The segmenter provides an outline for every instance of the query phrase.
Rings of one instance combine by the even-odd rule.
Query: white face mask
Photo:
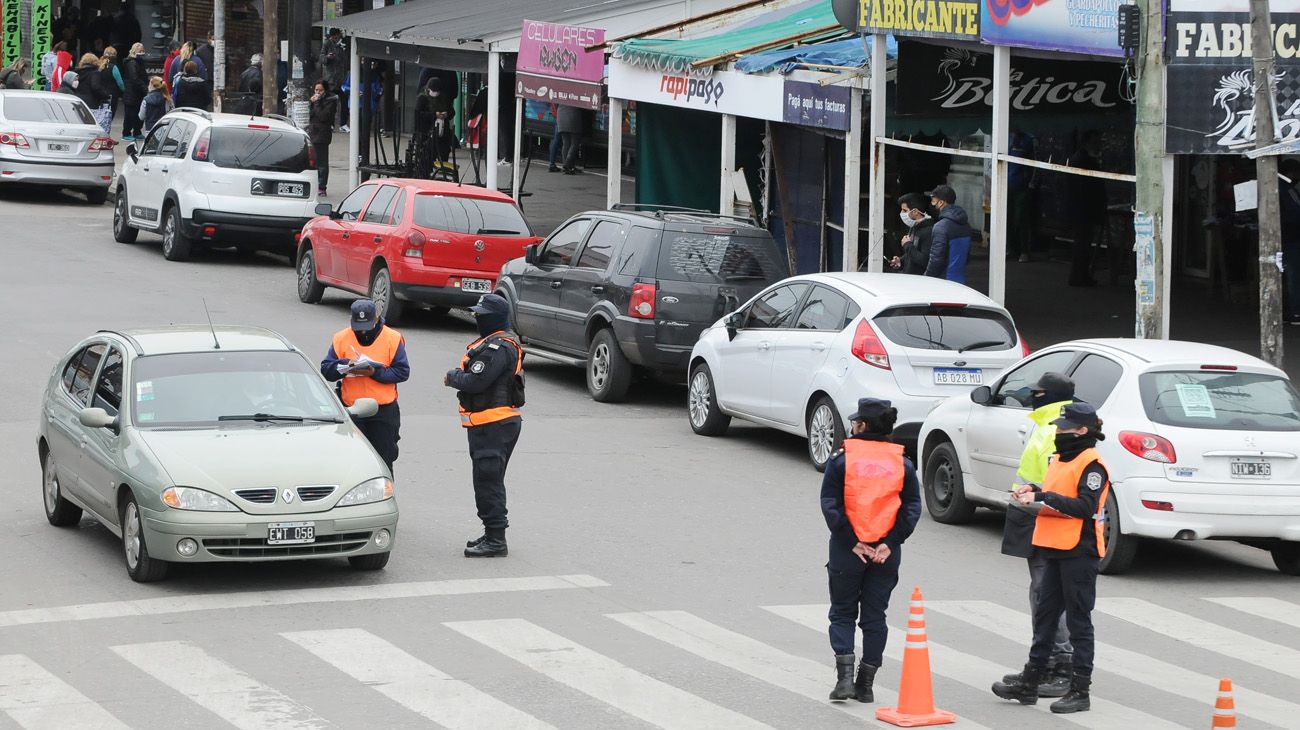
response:
[[[910,216],[910,211],[900,211],[900,218],[903,223],[910,228],[914,226],[917,221],[913,220]]]

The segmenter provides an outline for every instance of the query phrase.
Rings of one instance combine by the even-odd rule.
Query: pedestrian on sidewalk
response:
[[[568,175],[579,174],[576,165],[579,149],[584,131],[583,113],[581,109],[572,106],[560,105],[557,111],[557,120],[556,129],[561,138],[562,144],[563,173]]]
[[[961,206],[956,205],[956,194],[953,188],[945,184],[937,186],[926,194],[931,200],[931,208],[937,212],[937,220],[932,230],[930,256],[924,275],[966,284],[966,269],[971,243],[971,230],[967,213]]]
[[[932,245],[932,233],[935,221],[927,212],[928,202],[924,196],[918,193],[908,193],[899,198],[900,218],[910,231],[901,239],[903,254],[890,263],[901,267],[902,273],[916,275],[924,275],[928,264]]]
[[[1033,616],[1033,639],[1028,660],[1022,671],[992,684],[993,694],[1028,705],[1036,704],[1042,683],[1047,680],[1060,614],[1064,611],[1074,652],[1069,693],[1049,706],[1053,713],[1062,714],[1089,711],[1091,678],[1094,666],[1095,639],[1091,613],[1095,603],[1100,558],[1105,554],[1103,510],[1109,491],[1108,471],[1095,445],[1104,438],[1101,421],[1092,405],[1075,402],[1064,407],[1060,418],[1054,420],[1056,455],[1052,458],[1041,487],[1021,484],[1013,493],[1013,500],[1023,506],[1042,502],[1032,535],[1033,556],[1044,560],[1044,570]]]
[[[109,45],[104,51],[99,65],[104,78],[104,82],[110,93],[110,120],[116,117],[116,113],[126,89],[124,78],[121,72],[117,50]]]
[[[169,43],[169,52],[164,62],[162,78],[164,79],[165,89],[165,94],[170,98],[172,94],[172,84],[173,80],[180,70],[179,66],[175,65],[175,60],[180,56],[181,48],[181,44],[174,40]]]
[[[466,543],[465,557],[506,557],[508,553],[505,531],[508,527],[507,493],[504,480],[508,464],[521,432],[520,408],[524,403],[522,367],[524,352],[517,335],[510,330],[509,303],[499,295],[486,293],[472,309],[480,337],[468,346],[459,367],[446,373],[444,384],[457,390],[461,423],[466,430],[472,466],[472,475],[477,513],[484,527],[483,535]]]
[[[1020,262],[1029,262],[1033,243],[1034,224],[1037,212],[1033,182],[1035,175],[1034,169],[1022,164],[1009,164],[1007,175],[1008,198],[1007,257],[1016,259]],[[1023,132],[1017,131],[1012,133],[1009,146],[1009,155],[1034,160],[1035,148],[1033,137]]]
[[[320,56],[320,63],[323,78],[331,92],[341,89],[348,72],[349,59],[347,50],[343,43],[341,30],[337,28],[331,28],[328,33],[326,38],[322,45]],[[339,126],[345,126],[348,112],[346,96],[342,96],[340,106],[341,114]]]
[[[85,53],[76,69],[77,79],[75,94],[85,102],[90,109],[95,120],[106,135],[110,134],[112,117],[111,112],[111,103],[112,93],[108,87],[111,81],[105,82],[105,77],[101,71],[100,60],[94,54]]]
[[[318,192],[321,197],[327,195],[327,186],[329,175],[329,148],[332,141],[333,127],[338,111],[337,97],[332,93],[327,81],[323,79],[315,83],[310,101],[309,120],[306,131],[315,152],[316,164],[318,176]]]
[[[142,101],[140,107],[140,115],[142,122],[142,129],[144,133],[150,132],[167,111],[167,98],[165,92],[165,83],[163,78],[159,76],[152,76],[149,80],[149,92]],[[142,140],[145,135],[141,135]]]
[[[562,139],[559,128],[559,120],[558,113],[559,105],[555,104],[550,104],[550,112],[553,118],[552,131],[552,138],[548,150],[548,172],[554,173],[562,170],[556,163],[562,148]]]
[[[829,640],[836,659],[837,682],[829,697],[837,702],[853,698],[866,704],[874,701],[873,680],[882,663],[887,636],[886,611],[891,593],[897,584],[902,544],[912,534],[921,514],[920,486],[913,463],[904,456],[904,448],[890,439],[898,414],[887,399],[863,398],[850,418],[852,432],[826,466],[821,493],[821,509],[830,532],[828,570],[831,606],[829,612]],[[862,628],[862,656],[854,681],[855,635],[857,626]]]
[[[143,119],[140,113],[141,103],[149,91],[149,78],[144,60],[145,52],[143,44],[135,43],[130,49],[128,56],[123,65],[125,70],[123,102],[124,106],[123,141],[143,141]]]
[[[1078,287],[1091,287],[1097,284],[1091,273],[1093,243],[1098,236],[1099,228],[1105,225],[1108,219],[1107,194],[1103,179],[1083,175],[1071,174],[1067,182],[1068,204],[1073,230],[1072,254],[1068,285]],[[1067,161],[1068,166],[1088,170],[1101,170],[1102,137],[1098,130],[1089,130],[1084,135],[1079,147]]]
[[[211,97],[207,92],[205,80],[199,75],[198,65],[191,59],[183,64],[181,73],[174,82],[172,91],[174,104],[176,108],[187,107],[194,108],[206,111],[210,109]]]
[[[251,115],[261,115],[262,93],[263,86],[262,77],[263,71],[262,67],[263,59],[261,53],[254,53],[250,58],[250,65],[240,74],[238,89],[240,96],[239,113]]]
[[[1064,408],[1074,400],[1075,383],[1062,373],[1048,372],[1043,374],[1035,385],[1017,396],[1017,400],[1029,403],[1033,409],[1027,416],[1034,424],[1021,456],[1012,490],[1022,485],[1043,485],[1051,458],[1055,451],[1056,426],[1051,423],[1060,417]],[[1004,532],[1001,552],[1006,555],[1027,559],[1030,576],[1030,597],[1031,615],[1037,610],[1047,569],[1047,559],[1035,554],[1032,539],[1037,516],[1042,509],[1042,503],[1036,502],[1024,505],[1012,499],[1005,514]],[[1038,693],[1044,697],[1062,697],[1069,689],[1072,675],[1073,651],[1064,612],[1058,618],[1048,665],[1049,675],[1039,686]],[[1013,682],[1016,675],[1008,675],[1002,681]]]
[[[9,66],[0,71],[0,88],[7,89],[27,89],[28,85],[24,77],[24,73],[27,68],[27,62],[25,58],[19,57]]]
[[[410,379],[410,368],[404,338],[398,331],[387,326],[370,299],[358,299],[351,304],[351,326],[335,333],[326,356],[321,363],[321,372],[327,381],[338,383],[339,395],[344,405],[350,407],[360,398],[373,398],[379,405],[378,413],[367,418],[352,417],[354,422],[389,468],[391,476],[399,452],[400,428],[400,414],[397,385]]]
[[[1280,194],[1281,238],[1285,281],[1284,288],[1287,305],[1286,321],[1291,325],[1300,326],[1300,160],[1289,158],[1282,161],[1279,166],[1280,180],[1279,190]]]

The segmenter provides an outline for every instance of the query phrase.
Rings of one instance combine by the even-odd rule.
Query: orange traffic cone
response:
[[[1218,695],[1216,701],[1212,724],[1212,728],[1233,728],[1237,727],[1235,712],[1235,706],[1232,694],[1232,682],[1228,677],[1220,680]]]
[[[902,727],[914,727],[953,723],[956,719],[955,714],[934,708],[931,674],[924,614],[923,597],[920,588],[916,587],[911,598],[910,611],[903,662],[898,706],[894,708],[881,708],[876,711],[877,719]]]

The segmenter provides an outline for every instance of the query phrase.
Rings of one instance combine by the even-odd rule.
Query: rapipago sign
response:
[[[967,40],[980,40],[980,0],[860,0],[859,29],[871,33],[891,33],[901,36],[913,36]]]

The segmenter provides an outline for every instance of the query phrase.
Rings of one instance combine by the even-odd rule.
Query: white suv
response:
[[[133,144],[127,147],[128,158],[119,174],[113,231],[117,242],[132,243],[141,229],[162,234],[164,256],[170,260],[186,260],[195,246],[228,247],[269,250],[293,256],[297,235],[314,213],[316,201],[314,152],[306,134],[285,118],[212,113],[190,108],[177,108],[166,114],[151,131],[140,149]]]

